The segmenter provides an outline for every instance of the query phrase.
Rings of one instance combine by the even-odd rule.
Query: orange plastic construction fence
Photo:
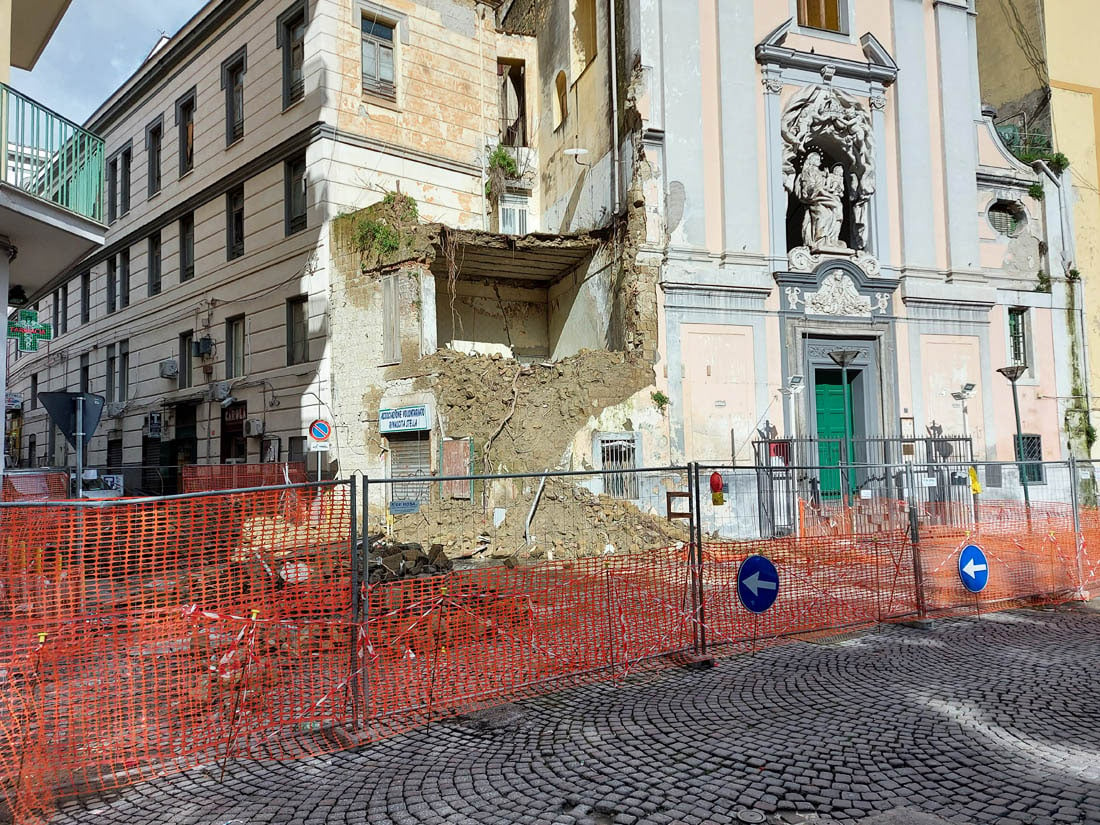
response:
[[[352,667],[356,636],[349,621],[350,498],[346,487],[326,486],[153,500],[36,504],[0,507],[0,670],[7,675],[0,690],[0,789],[18,819],[32,815],[57,792],[122,785],[169,769],[209,763],[251,750],[275,729],[316,725],[350,716],[348,691],[340,689]]]
[[[205,465],[185,465],[181,468],[180,485],[183,493],[241,489],[298,484],[307,482],[305,463],[301,462],[283,462],[281,463]]]
[[[0,792],[18,822],[49,810],[57,796],[86,788],[118,787],[170,771],[238,758],[283,759],[334,751],[480,706],[677,662],[705,635],[709,650],[721,656],[788,637],[871,625],[877,622],[1067,599],[1080,590],[1082,558],[1068,507],[983,503],[982,522],[970,528],[923,527],[916,543],[902,529],[745,542],[707,542],[699,560],[691,547],[517,567],[493,567],[382,583],[355,590],[360,552],[352,548],[350,489],[337,484],[151,500],[12,505],[0,509],[0,669],[8,676],[0,690]],[[734,583],[739,563],[756,552],[772,558],[781,576],[777,604],[758,617],[739,604]],[[990,587],[977,600],[962,587],[957,570],[958,552],[970,541],[981,543],[990,560]]]
[[[22,471],[6,473],[3,478],[3,501],[33,501],[70,498],[68,471],[48,470],[28,472]]]

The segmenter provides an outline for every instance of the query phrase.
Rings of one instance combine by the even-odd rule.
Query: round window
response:
[[[988,214],[989,222],[998,234],[1007,237],[1014,237],[1020,232],[1026,223],[1026,216],[1022,207],[1017,203],[1001,200],[989,207]]]

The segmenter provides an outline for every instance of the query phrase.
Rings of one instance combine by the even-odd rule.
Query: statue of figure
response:
[[[844,190],[843,169],[838,163],[831,172],[825,170],[820,152],[811,149],[805,160],[795,185],[795,194],[806,208],[802,226],[803,243],[812,249],[825,248],[842,248],[839,238],[843,219]]]
[[[869,204],[875,192],[875,168],[872,124],[869,110],[852,96],[832,86],[819,85],[807,87],[792,98],[784,113],[781,126],[783,145],[783,187],[811,211],[811,203],[816,201],[817,213],[804,226],[804,242],[810,249],[826,247],[847,249],[848,243],[839,243],[844,203],[850,204],[850,243],[855,250],[867,249]],[[824,172],[819,165],[822,159],[819,150],[812,148],[819,139],[826,137],[830,140],[830,154],[843,165]],[[835,227],[824,212],[838,196],[842,205]],[[812,167],[808,174],[811,190],[817,180],[815,195],[808,200],[803,193],[807,167]],[[814,222],[820,219],[829,223],[828,232]],[[827,196],[819,181],[829,180]],[[807,226],[815,227],[812,236],[806,233]]]

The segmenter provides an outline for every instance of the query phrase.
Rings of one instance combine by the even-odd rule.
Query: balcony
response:
[[[7,86],[0,83],[0,145],[6,152],[0,171],[0,235],[6,235],[19,252],[11,267],[12,284],[23,286],[28,293],[38,289],[104,242],[103,208],[104,146],[102,139]]]

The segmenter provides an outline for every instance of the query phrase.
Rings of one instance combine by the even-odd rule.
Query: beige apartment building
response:
[[[127,473],[128,488],[170,489],[172,468],[187,463],[285,461],[305,458],[307,426],[314,417],[333,421],[335,433],[326,471],[364,469],[375,473],[438,470],[451,407],[439,411],[423,375],[454,372],[423,362],[442,350],[463,361],[557,361],[591,349],[624,349],[627,307],[617,308],[613,258],[619,254],[612,218],[621,187],[612,183],[611,121],[579,152],[575,124],[606,109],[610,76],[607,7],[583,0],[561,26],[574,29],[577,60],[551,83],[541,80],[535,36],[509,33],[498,2],[373,0],[215,0],[153,49],[141,67],[89,119],[85,127],[105,140],[106,245],[27,296],[55,334],[37,353],[12,353],[12,385],[23,395],[21,434],[13,460],[22,466],[67,465],[73,456],[37,399],[41,391],[65,389],[105,394],[105,416],[88,449],[89,466],[147,468]],[[601,405],[652,384],[652,368],[621,356],[612,359],[632,379]],[[389,428],[380,411],[427,405],[424,424]],[[453,435],[474,436],[475,453],[497,422],[486,409],[483,417]],[[571,374],[553,381],[574,386]]]

